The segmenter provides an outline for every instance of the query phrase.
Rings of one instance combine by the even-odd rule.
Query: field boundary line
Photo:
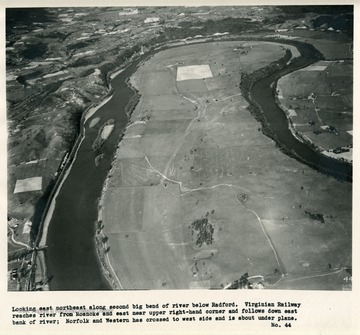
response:
[[[254,211],[248,208],[241,203],[237,197],[235,197],[237,202],[246,210],[252,213],[256,216],[258,222],[262,230],[264,235],[268,241],[269,244],[275,256],[276,261],[279,267],[279,269],[283,278],[286,274],[287,275],[286,271],[280,261],[280,258],[274,246],[261,221],[261,219],[258,214]]]

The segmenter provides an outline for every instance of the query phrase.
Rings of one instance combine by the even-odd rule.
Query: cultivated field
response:
[[[337,158],[341,158],[352,161],[352,150],[353,138],[352,134],[353,126],[353,61],[337,60],[339,61],[321,61],[303,69],[285,76],[278,81],[278,94],[279,102],[286,111],[292,122],[294,128],[304,139],[313,143],[325,154]]]
[[[308,289],[347,289],[345,267],[351,267],[351,184],[339,182],[315,171],[280,152],[273,142],[260,131],[261,126],[247,110],[247,103],[241,95],[238,87],[242,71],[250,72],[282,57],[285,53],[284,44],[254,43],[240,41],[192,45],[161,51],[140,67],[131,79],[131,83],[140,91],[141,99],[131,117],[131,123],[118,149],[102,203],[103,232],[108,238],[110,262],[123,287],[129,289],[218,288],[227,287],[247,273],[251,280],[260,281],[267,288]],[[205,64],[211,70],[212,78],[206,70],[195,79],[178,80],[178,68]]]
[[[19,193],[27,192],[32,191],[40,191],[42,188],[42,177],[34,177],[30,178],[18,180],[17,180],[14,192],[14,194]]]

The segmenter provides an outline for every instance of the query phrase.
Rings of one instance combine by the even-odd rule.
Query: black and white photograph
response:
[[[120,4],[112,6],[63,4],[29,7],[22,4],[3,7],[5,83],[4,119],[7,198],[6,252],[1,256],[7,267],[5,293],[13,297],[12,322],[16,331],[31,327],[31,315],[37,324],[112,323],[138,322],[157,323],[183,321],[204,322],[205,327],[231,321],[235,329],[247,321],[258,320],[269,331],[279,327],[295,328],[301,302],[284,298],[293,292],[306,295],[323,294],[353,297],[353,227],[354,43],[354,5],[343,3],[261,5],[257,4],[175,5]],[[226,294],[227,300],[206,305],[195,300],[187,306],[176,303],[140,305],[129,303],[131,294],[146,294],[150,291],[154,294],[172,294],[180,299],[182,294]],[[71,294],[110,294],[121,302],[118,306],[73,304]],[[38,300],[51,294],[69,296],[69,305],[33,309],[19,298],[28,295]],[[259,291],[282,298],[261,300]],[[246,302],[238,300],[245,294]]]

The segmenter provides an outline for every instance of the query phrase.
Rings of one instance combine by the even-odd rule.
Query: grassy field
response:
[[[220,288],[228,286],[245,274],[259,279],[266,288],[305,289],[345,289],[349,286],[343,279],[348,275],[343,268],[351,266],[351,184],[339,182],[315,171],[280,152],[272,140],[262,134],[259,124],[247,110],[247,103],[241,95],[238,87],[242,71],[251,71],[275,61],[285,54],[284,45],[279,44],[239,42],[218,42],[170,49],[157,54],[139,68],[130,81],[140,91],[141,99],[131,117],[131,123],[118,149],[103,200],[103,232],[108,238],[110,262],[123,287],[127,289]],[[176,81],[178,66],[208,65],[214,77]],[[244,43],[248,45],[245,57],[238,55]]]

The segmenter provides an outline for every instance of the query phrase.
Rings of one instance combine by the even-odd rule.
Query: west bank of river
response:
[[[111,289],[102,272],[95,246],[95,223],[98,217],[97,202],[101,194],[103,186],[110,168],[119,139],[125,128],[128,121],[126,106],[135,92],[127,85],[127,80],[137,68],[140,62],[150,56],[147,54],[133,61],[127,68],[112,79],[113,96],[94,113],[102,119],[95,128],[90,128],[88,121],[83,127],[83,137],[77,149],[76,156],[53,201],[55,201],[52,212],[48,216],[46,243],[47,247],[46,258],[48,276],[52,277],[50,284],[50,290],[102,290]],[[280,76],[302,67],[302,63],[293,62],[290,69],[279,70],[260,80],[253,85],[251,91],[251,96],[263,110],[271,131],[288,151],[294,150],[301,157],[304,151],[304,159],[311,162],[315,167],[319,164],[330,165],[326,170],[343,171],[347,174],[348,165],[323,156],[304,144],[299,147],[288,127],[288,121],[283,112],[276,104],[270,84]],[[114,119],[116,125],[114,131],[97,153],[93,151],[92,146],[98,134],[98,127],[109,119]],[[95,157],[100,154],[105,154],[97,167],[95,164]],[[305,54],[306,59],[311,62],[311,54]],[[161,48],[150,53],[158,52],[165,49]],[[279,41],[283,44],[288,42]],[[306,153],[310,150],[311,154]]]

